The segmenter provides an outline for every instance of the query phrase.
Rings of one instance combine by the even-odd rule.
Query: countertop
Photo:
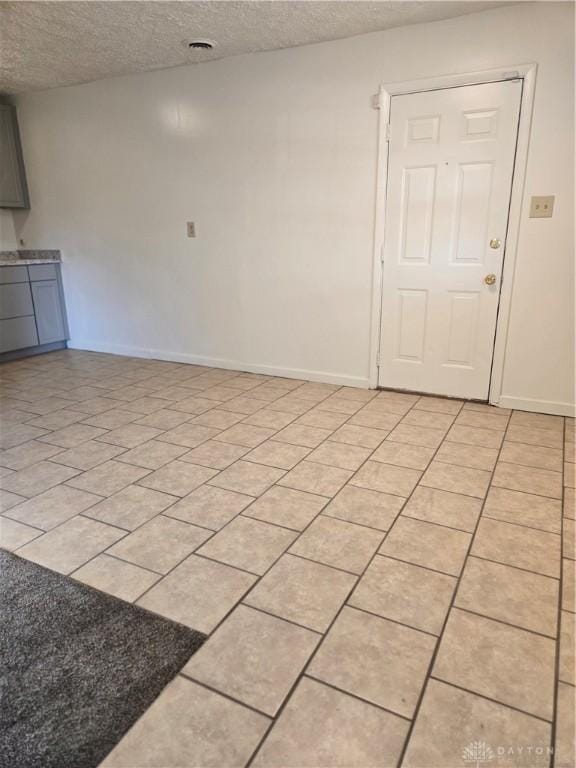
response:
[[[18,260],[10,259],[4,259],[0,256],[0,267],[9,266],[36,265],[34,264],[50,264],[54,263],[58,264],[62,263],[60,259],[16,259]]]
[[[61,255],[59,250],[18,250],[14,251],[0,251],[0,266],[20,266],[40,264],[61,263]]]

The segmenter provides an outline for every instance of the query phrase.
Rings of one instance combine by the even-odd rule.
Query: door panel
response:
[[[63,311],[60,298],[57,280],[40,281],[31,283],[39,340],[40,344],[50,343],[65,340],[66,334]]]
[[[409,360],[415,362],[422,362],[424,349],[427,308],[427,291],[399,291],[399,301],[398,305],[399,313],[397,320],[398,335],[396,359],[401,360]]]
[[[514,80],[391,97],[389,153],[379,379],[380,386],[472,398],[487,399],[492,359],[521,96],[521,80]],[[493,285],[486,284],[483,278],[492,273],[497,277]],[[497,247],[491,247],[490,241],[501,241]]]
[[[435,180],[435,167],[424,167],[404,169],[403,188],[402,225],[401,231],[402,241],[400,252],[400,261],[416,262],[430,262],[431,239],[434,204]]]

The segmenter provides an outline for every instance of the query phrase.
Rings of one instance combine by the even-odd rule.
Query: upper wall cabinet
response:
[[[0,208],[30,208],[29,200],[15,107],[0,103]]]

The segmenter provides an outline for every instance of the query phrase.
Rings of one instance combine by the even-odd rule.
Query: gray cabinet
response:
[[[0,104],[0,207],[9,208],[29,208],[29,200],[23,159],[20,141],[16,110],[12,105]]]
[[[24,354],[31,354],[64,347],[68,336],[68,331],[59,263],[43,264],[0,266],[0,353],[10,353],[15,354],[17,350],[25,350]]]
[[[34,310],[29,283],[23,283],[5,284],[0,284],[0,319],[14,318],[34,315]]]
[[[46,344],[58,341],[63,341],[66,337],[66,328],[59,288],[57,280],[47,280],[38,282],[32,282],[31,286],[39,343]]]
[[[38,344],[38,338],[34,316],[26,317],[6,319],[0,321],[0,353],[37,346]]]

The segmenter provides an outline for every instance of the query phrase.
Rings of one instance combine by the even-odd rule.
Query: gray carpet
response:
[[[12,768],[93,768],[102,760],[204,641],[203,635],[0,550],[0,765]]]

